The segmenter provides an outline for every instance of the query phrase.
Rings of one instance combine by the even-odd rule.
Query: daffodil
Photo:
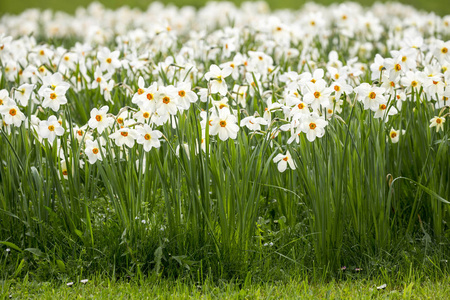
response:
[[[214,65],[214,64],[210,66],[210,70],[205,75],[205,79],[209,81],[210,83],[210,90],[212,94],[214,94],[218,93],[223,96],[227,95],[228,88],[225,79],[227,77],[232,73],[233,69],[230,67],[226,67],[222,69],[216,65]]]
[[[51,115],[46,121],[41,121],[39,124],[39,133],[40,137],[48,139],[49,144],[50,143],[51,145],[57,136],[61,136],[63,135],[65,131],[56,117],[56,116]]]
[[[160,142],[159,138],[163,137],[162,136],[162,133],[158,130],[152,130],[152,128],[147,124],[146,124],[142,127],[140,127],[136,129],[139,135],[136,140],[137,144],[142,144],[145,151],[147,152],[151,150],[153,148],[159,148],[160,146]]]
[[[280,172],[284,172],[287,168],[288,165],[290,168],[290,169],[294,170],[296,169],[296,165],[288,149],[286,152],[286,154],[281,154],[281,153],[274,157],[273,160],[274,163],[277,163],[277,167]]]
[[[434,116],[430,121],[430,128],[435,127],[436,127],[436,132],[440,132],[438,131],[443,130],[443,127],[446,120],[445,117]]]
[[[115,119],[107,115],[109,108],[108,106],[104,106],[99,110],[96,108],[92,109],[90,113],[90,119],[88,122],[89,127],[97,130],[97,132],[101,134],[106,128],[108,128],[113,125]]]

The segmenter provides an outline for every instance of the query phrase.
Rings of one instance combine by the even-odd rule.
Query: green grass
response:
[[[160,280],[146,280],[141,282],[129,281],[112,281],[106,278],[97,277],[84,284],[77,281],[71,286],[59,281],[47,282],[38,282],[25,280],[0,282],[0,299],[25,299],[144,299],[325,299],[372,299],[376,298],[399,299],[447,299],[450,292],[450,277],[445,277],[435,281],[415,277],[407,279],[391,281],[386,281],[382,279],[370,280],[359,279],[351,281],[334,281],[323,283],[311,283],[304,279],[293,279],[287,282],[277,282],[257,284],[253,283],[241,283],[222,281],[214,283],[207,281],[202,283],[200,282]],[[378,290],[377,287],[386,284],[386,288]]]
[[[43,0],[39,1],[27,0],[16,1],[12,0],[5,0],[0,2],[0,14],[5,13],[19,13],[28,8],[34,7],[35,8],[59,10],[73,13],[78,6],[85,6],[92,2],[92,0],[66,1],[52,0]],[[397,1],[400,2],[411,5],[419,9],[436,12],[436,14],[443,15],[450,14],[450,5],[445,5],[442,1],[434,0],[430,1],[424,0],[401,0]],[[151,1],[147,0],[101,0],[98,1],[111,8],[116,8],[125,5],[133,7],[137,7],[142,9],[146,8]],[[297,9],[307,1],[303,0],[287,0],[283,1],[267,0],[272,9],[291,8]],[[203,5],[208,1],[204,0],[171,0],[162,2],[167,3],[172,3],[179,6],[184,5],[192,5],[198,7]],[[371,5],[377,1],[371,0],[357,0],[356,2],[366,5]],[[317,3],[326,4],[335,3],[344,1],[318,0]],[[239,3],[243,1],[231,0],[232,2]],[[387,1],[378,1],[382,3]]]
[[[428,127],[429,119],[437,113],[430,101],[407,101],[400,113],[387,121],[373,118],[373,112],[364,110],[353,94],[342,106],[343,112],[331,121],[325,136],[310,144],[302,134],[300,143],[285,146],[286,138],[280,135],[273,140],[241,130],[236,140],[220,141],[206,134],[207,156],[202,151],[196,156],[196,142],[200,142],[199,113],[210,104],[198,103],[190,110],[181,114],[176,129],[167,124],[160,128],[166,139],[161,148],[145,153],[140,145],[132,149],[116,147],[108,135],[103,162],[90,165],[80,154],[84,145],[73,137],[72,125],[86,123],[91,108],[109,104],[111,113],[117,113],[131,100],[123,83],[114,90],[112,103],[105,102],[98,89],[70,90],[67,95],[71,102],[58,113],[69,133],[60,138],[69,178],[61,181],[62,169],[57,148],[39,140],[34,132],[21,126],[17,136],[1,132],[0,203],[0,271],[4,296],[8,296],[10,289],[14,297],[59,298],[87,297],[96,293],[113,298],[130,294],[132,298],[148,293],[148,298],[177,296],[236,297],[262,298],[297,297],[299,292],[306,297],[356,298],[378,296],[400,297],[433,295],[440,298],[448,293],[449,209],[442,197],[448,199],[450,189],[448,128],[441,134]],[[279,173],[271,159],[285,148],[291,150],[298,169]],[[84,286],[77,284],[69,289],[64,283],[99,273],[112,278],[134,277],[132,283],[112,283],[99,277]],[[124,69],[114,75],[115,82],[121,83],[125,77],[130,90],[137,91],[137,73],[130,77]],[[249,98],[247,112],[251,115],[265,106],[259,91]],[[408,130],[397,145],[385,140],[391,126]],[[340,49],[339,40],[318,50],[318,63],[324,65],[330,48]],[[174,84],[161,69],[158,75],[146,73],[148,82],[156,81],[160,75],[165,85]],[[7,82],[4,75],[0,87],[11,91],[18,82]],[[423,91],[412,91],[407,97],[426,100]],[[257,46],[251,36],[243,46],[244,52]],[[189,142],[187,150],[176,156],[175,147]],[[266,82],[275,98],[279,83]],[[274,127],[279,126],[283,115],[274,111]],[[289,61],[280,61],[280,73],[288,71]],[[345,264],[350,271],[363,266],[363,273],[339,270]],[[220,280],[236,279],[238,284],[222,285]],[[388,284],[386,291],[369,290],[384,283]],[[206,88],[206,83],[197,78],[193,86]],[[46,120],[52,112],[39,111],[39,117]],[[214,61],[198,61],[206,70]],[[216,281],[203,283],[204,272]],[[162,277],[181,281],[151,281]],[[299,279],[307,276],[318,286]],[[344,50],[339,54],[347,61],[349,54]],[[185,278],[201,283],[199,289]],[[388,181],[402,176],[414,179]],[[157,59],[164,60],[166,53],[160,53]],[[49,285],[34,282],[52,280]],[[235,83],[228,77],[229,87]],[[86,163],[79,169],[80,160]],[[260,282],[279,282],[272,285]],[[126,159],[117,159],[122,153]],[[349,284],[346,279],[357,280]]]

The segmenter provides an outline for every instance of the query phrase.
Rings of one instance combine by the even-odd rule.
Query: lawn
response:
[[[112,281],[99,277],[85,283],[75,282],[69,286],[65,283],[49,282],[9,281],[2,283],[0,298],[21,299],[121,299],[255,299],[372,299],[376,298],[395,299],[447,299],[450,292],[450,278],[442,278],[436,281],[430,281],[425,279],[415,278],[406,281],[388,282],[381,280],[356,280],[336,282],[311,283],[304,279],[295,279],[285,282],[250,284],[222,281],[215,283],[206,281],[202,283],[198,282],[161,280],[146,280],[142,282]]]
[[[222,1],[197,8],[152,5],[145,11],[123,7],[113,10],[96,4],[72,14],[35,10],[0,17],[0,237],[0,277],[3,297],[69,298],[78,297],[153,297],[260,298],[300,297],[363,298],[381,297],[400,298],[444,297],[449,291],[450,215],[450,16],[433,15],[398,3],[378,4],[367,8],[355,3],[330,6],[310,4],[298,10],[271,11],[263,2],[246,3],[239,7]],[[119,1],[107,3],[113,7],[121,6]],[[71,10],[66,1],[60,9]]]

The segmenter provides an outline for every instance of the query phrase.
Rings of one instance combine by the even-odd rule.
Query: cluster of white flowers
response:
[[[302,134],[311,142],[323,136],[330,121],[341,112],[345,103],[353,104],[353,97],[362,103],[363,107],[385,122],[402,109],[402,103],[420,94],[421,99],[434,104],[438,115],[429,122],[438,131],[443,130],[450,91],[450,41],[443,40],[450,35],[450,16],[442,17],[417,11],[401,4],[376,4],[369,10],[352,2],[325,7],[309,3],[300,11],[270,11],[265,2],[246,2],[239,8],[228,2],[209,3],[197,11],[189,7],[178,8],[152,3],[145,12],[128,8],[109,10],[97,3],[78,9],[75,15],[29,10],[17,16],[4,15],[0,20],[0,81],[5,88],[0,91],[1,128],[8,134],[15,134],[14,128],[24,126],[33,129],[40,141],[59,146],[59,138],[73,127],[75,140],[83,143],[87,161],[92,164],[103,158],[107,139],[111,139],[119,147],[141,145],[145,151],[160,147],[163,126],[167,123],[176,128],[180,117],[193,109],[201,121],[203,151],[206,133],[218,142],[236,138],[241,131],[273,138],[285,131],[285,144],[300,143]],[[95,95],[98,107],[87,107],[89,118],[86,124],[68,124],[64,112],[74,113],[78,95]],[[72,47],[66,48],[47,43],[38,43],[32,33],[39,33],[49,38],[64,38],[70,36],[78,41]],[[296,167],[288,151],[274,157],[280,171]],[[392,129],[388,135],[395,144],[405,131]],[[118,95],[125,95],[125,104],[115,112]]]

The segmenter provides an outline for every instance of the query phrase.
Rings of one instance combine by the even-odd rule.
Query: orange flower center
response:
[[[153,98],[153,94],[149,93],[147,95],[147,99],[149,100],[153,100],[154,96]]]
[[[390,136],[391,138],[395,138],[397,135],[397,133],[393,131],[394,132],[391,132]]]
[[[288,161],[288,157],[287,156],[283,158],[284,161]]]
[[[144,112],[143,115],[144,118],[149,118],[150,114],[148,112]]]
[[[107,57],[106,62],[110,64],[112,61],[112,59],[111,58],[108,58]]]
[[[10,109],[9,113],[11,116],[15,116],[17,113],[16,109],[12,108],[13,109]]]
[[[314,130],[316,128],[316,124],[314,123],[310,123],[309,126],[310,129]]]
[[[55,98],[56,100],[57,96],[55,93],[51,93],[50,95],[50,99],[54,100]]]
[[[448,52],[448,48],[444,47],[441,49],[441,51],[444,55],[445,54]]]
[[[99,149],[97,148],[93,148],[92,151],[94,154],[98,154],[99,153]]]
[[[443,121],[439,118],[437,118],[436,121],[437,124],[441,124],[442,122]]]
[[[56,128],[52,125],[48,126],[48,128],[49,131],[54,131],[55,129]]]
[[[334,89],[337,93],[338,92],[340,91],[340,86],[336,85],[335,84]]]
[[[412,87],[416,87],[418,85],[417,81],[412,81],[411,84]]]
[[[225,127],[227,125],[226,121],[222,120],[219,122],[219,124],[221,127]]]
[[[396,64],[394,67],[394,68],[397,72],[401,70],[401,65],[400,64]]]
[[[386,109],[386,105],[385,104],[381,104],[380,107],[381,110],[385,110]]]
[[[182,90],[178,92],[178,94],[180,97],[184,97],[186,95],[185,91]]]
[[[170,98],[166,96],[167,97],[165,97],[162,99],[164,104],[166,104],[170,103]]]
[[[151,135],[147,133],[146,135],[145,133],[144,139],[146,140],[150,140],[151,139]]]
[[[298,106],[299,109],[303,109],[304,108],[304,104],[303,103],[299,103]]]
[[[139,88],[137,92],[139,96],[140,95],[144,93],[144,90],[140,88]]]
[[[375,92],[371,92],[370,94],[369,92],[369,98],[374,99],[376,98],[376,93]]]
[[[319,98],[321,95],[321,93],[317,91],[314,93],[314,97],[316,98]]]
[[[96,115],[95,118],[98,122],[102,121],[102,116],[100,115]]]
[[[124,137],[127,137],[128,136],[128,132],[124,131],[122,133],[121,131],[121,135]]]

